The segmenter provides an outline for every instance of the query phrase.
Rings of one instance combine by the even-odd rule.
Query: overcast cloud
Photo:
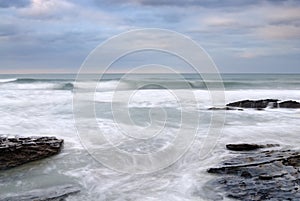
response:
[[[272,1],[248,0],[250,1],[194,0],[112,0],[108,1],[98,0],[0,0],[0,72],[4,73],[17,72],[76,72],[87,55],[98,45],[109,38],[122,32],[138,28],[159,28],[170,29],[187,35],[203,47],[212,57],[218,66],[221,72],[283,72],[287,73],[300,72],[300,1],[286,1],[282,0]]]

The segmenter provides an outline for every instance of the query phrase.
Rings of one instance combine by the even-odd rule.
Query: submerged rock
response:
[[[278,144],[269,144],[265,145],[253,144],[248,144],[244,143],[246,144],[230,144],[226,145],[226,147],[228,150],[237,151],[248,151],[255,150],[261,148],[267,148],[279,146]]]
[[[63,201],[69,196],[77,193],[80,192],[80,188],[77,187],[72,185],[64,185],[62,186],[57,186],[49,188],[43,189],[38,189],[34,190],[18,195],[14,195],[9,197],[3,198],[0,195],[0,201]]]
[[[206,184],[216,191],[214,193],[225,194],[225,196],[239,200],[300,200],[300,152],[289,150],[272,150],[270,151],[259,151],[246,153],[233,157],[233,158],[222,163],[221,167],[211,168],[207,172],[220,175],[220,178],[215,179]]]
[[[23,164],[29,162],[45,158],[59,153],[61,149],[63,144],[63,140],[52,137],[13,137],[15,138],[0,137],[0,170],[6,169],[18,166]]]

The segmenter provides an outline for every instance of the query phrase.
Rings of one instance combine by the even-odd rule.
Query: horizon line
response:
[[[4,73],[0,72],[0,75],[45,75],[50,74],[55,75],[53,74],[60,75],[73,74],[75,75],[79,73],[71,72],[29,72],[15,73],[17,72],[11,73],[6,72]],[[300,72],[260,72],[219,72],[219,74],[300,74]],[[129,73],[132,74],[172,74],[177,74],[175,73],[156,72],[146,72],[144,73]],[[108,73],[102,73],[105,74],[126,74],[126,72],[110,72]],[[88,73],[80,73],[86,75],[97,74],[101,74],[96,72],[95,72],[92,72]],[[180,72],[178,73],[185,74],[196,74],[198,73],[192,72]],[[203,74],[216,74],[214,73],[204,73],[203,71]]]

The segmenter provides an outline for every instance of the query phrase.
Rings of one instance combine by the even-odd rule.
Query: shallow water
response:
[[[34,162],[9,170],[0,172],[0,197],[4,197],[33,189],[71,183],[79,186],[83,189],[80,194],[67,198],[71,200],[167,200],[173,201],[196,200],[214,200],[218,198],[212,189],[207,189],[204,184],[215,176],[206,173],[207,168],[214,166],[227,157],[229,152],[224,148],[226,143],[237,143],[241,142],[258,143],[277,143],[285,147],[299,147],[300,143],[299,133],[300,110],[286,109],[267,109],[260,111],[250,109],[242,111],[226,111],[226,118],[222,132],[217,141],[208,142],[214,147],[204,159],[200,153],[201,147],[209,129],[212,112],[207,110],[212,104],[209,94],[203,83],[191,75],[187,79],[192,87],[187,89],[178,82],[174,81],[174,86],[170,91],[180,94],[190,90],[196,97],[198,104],[195,111],[189,98],[181,99],[179,103],[168,90],[151,85],[146,88],[137,91],[131,90],[136,86],[137,80],[127,80],[121,83],[119,95],[133,94],[129,102],[124,102],[120,99],[114,99],[113,88],[118,85],[117,75],[108,76],[105,81],[101,82],[95,94],[95,110],[98,126],[107,138],[122,150],[133,153],[147,153],[168,146],[180,125],[180,109],[183,104],[188,114],[196,114],[200,116],[199,129],[192,145],[185,155],[174,164],[160,171],[148,174],[129,174],[117,172],[96,161],[84,148],[77,133],[74,120],[72,103],[75,88],[88,88],[95,79],[88,79],[84,82],[74,83],[74,75],[0,75],[0,130],[3,135],[37,136],[41,135],[54,136],[65,139],[64,149],[61,154],[44,160]],[[300,100],[300,75],[224,75],[226,103],[244,99],[255,99],[276,98],[282,100]],[[160,111],[154,109],[163,109],[168,118],[165,124],[165,128],[161,134],[148,143],[124,140],[115,122],[111,108],[112,102],[117,110],[129,110],[132,118],[137,127],[146,127],[156,121],[157,125],[162,125]],[[162,80],[156,77],[156,83],[161,84],[168,81],[165,76]],[[91,128],[87,122],[87,132],[98,128]],[[145,84],[154,82],[143,78]],[[85,117],[84,108],[82,108],[82,116]],[[126,126],[126,121],[120,123]],[[87,116],[86,121],[91,121]]]

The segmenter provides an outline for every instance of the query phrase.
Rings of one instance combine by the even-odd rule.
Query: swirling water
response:
[[[175,80],[169,75],[157,75],[153,76],[135,75],[131,79],[119,80],[122,75],[116,74],[107,75],[101,80],[95,93],[95,106],[98,126],[106,136],[120,148],[126,151],[144,153],[167,146],[172,140],[176,131],[180,126],[180,106],[192,104],[188,98],[178,101],[172,92],[184,93],[188,90],[192,92],[198,101],[197,109],[188,112],[200,114],[199,129],[192,145],[183,156],[174,164],[162,170],[147,174],[129,174],[117,172],[99,163],[84,149],[76,128],[73,113],[73,93],[78,88],[89,88],[92,82],[97,82],[96,78],[87,76],[86,82],[75,83],[75,75],[69,74],[61,75],[0,75],[0,134],[6,136],[37,136],[41,135],[58,137],[65,140],[64,148],[61,154],[44,160],[34,162],[12,169],[0,172],[0,198],[5,197],[38,188],[56,186],[63,184],[74,184],[80,186],[82,190],[79,194],[68,198],[68,200],[166,200],[170,201],[199,200],[215,200],[219,198],[212,189],[208,189],[204,184],[215,176],[207,174],[206,170],[228,156],[228,152],[224,148],[225,144],[242,142],[257,143],[277,143],[285,147],[300,147],[299,131],[300,110],[286,109],[266,109],[262,111],[253,110],[235,111],[226,111],[226,118],[221,135],[213,142],[207,142],[214,146],[209,155],[204,158],[200,156],[200,149],[210,127],[211,111],[207,110],[212,105],[206,85],[198,76],[190,74],[184,75],[186,80]],[[300,75],[266,74],[226,74],[222,76],[225,88],[225,101],[230,102],[245,99],[257,99],[274,98],[282,100],[300,100]],[[120,139],[120,133],[111,110],[112,101],[121,110],[129,111],[136,127],[148,127],[155,119],[155,113],[149,113],[152,109],[163,108],[167,115],[166,128],[160,137],[150,143],[134,143]],[[121,95],[132,94],[130,102],[123,102],[113,98],[116,85]],[[134,89],[142,82],[143,87],[138,90]],[[168,89],[161,86],[168,82]],[[213,79],[206,82],[214,82]],[[92,130],[96,128],[86,128]]]

